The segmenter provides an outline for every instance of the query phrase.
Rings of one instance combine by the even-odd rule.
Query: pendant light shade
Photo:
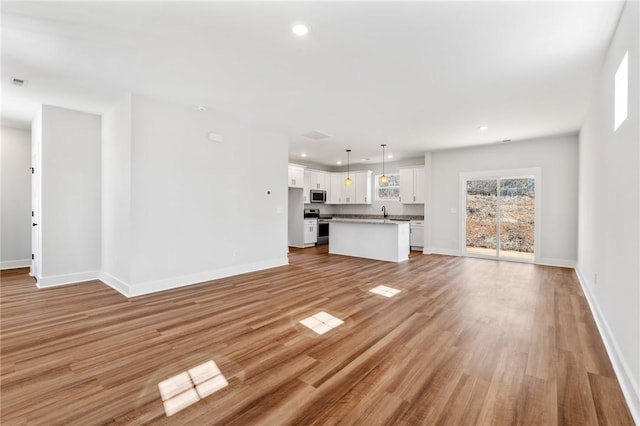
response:
[[[388,184],[389,178],[385,175],[384,166],[385,150],[386,144],[381,144],[381,145],[383,149],[383,158],[382,156],[383,162],[383,167],[382,174],[379,178],[378,181],[380,185]]]
[[[350,160],[350,154],[351,150],[349,149],[346,150],[348,158],[347,163],[348,169],[347,176],[344,181],[344,183],[347,187],[348,186],[352,185],[353,182],[351,178],[350,177],[349,170],[350,172],[350,163],[349,158]]]

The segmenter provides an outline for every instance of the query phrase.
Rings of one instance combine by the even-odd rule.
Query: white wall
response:
[[[31,173],[29,169],[31,165],[31,132],[27,130],[2,127],[0,142],[0,163],[1,178],[0,201],[0,220],[1,224],[0,233],[1,242],[0,247],[0,269],[4,269],[29,266],[31,262]]]
[[[102,260],[101,271],[105,278],[113,284],[130,282],[131,256],[130,248],[131,244],[131,97],[128,96],[102,116],[102,243],[101,250]],[[126,293],[126,286],[121,286],[117,289]]]
[[[590,303],[620,382],[636,422],[640,424],[640,137],[639,65],[640,47],[639,21],[640,7],[638,2],[627,1],[604,63],[599,80],[594,90],[589,111],[580,133],[580,161],[578,273]],[[629,93],[628,118],[617,130],[613,132],[613,85],[615,72],[626,51],[629,51]]]
[[[430,173],[427,173],[427,186],[431,199],[430,212],[431,218],[427,218],[426,225],[430,229],[424,233],[428,239],[425,243],[425,252],[431,251],[437,253],[461,254],[459,229],[460,215],[465,212],[459,212],[460,182],[460,172],[467,172],[541,167],[542,181],[542,210],[540,214],[541,231],[540,251],[536,257],[540,263],[567,266],[574,266],[577,255],[578,145],[577,136],[555,136],[531,140],[469,148],[434,152],[430,153]],[[425,210],[429,212],[429,205]]]
[[[40,233],[41,249],[40,267],[37,278],[39,287],[96,278],[101,262],[101,162],[100,158],[101,140],[101,116],[45,105],[41,109],[41,133],[40,148],[41,162],[40,217],[38,229]]]
[[[131,106],[131,244],[130,295],[140,294],[287,263],[287,158],[288,142],[285,135],[277,135],[241,124],[219,119],[214,112],[201,112],[189,107],[172,106],[134,95]],[[209,142],[207,134],[211,131],[223,134],[224,143]]]

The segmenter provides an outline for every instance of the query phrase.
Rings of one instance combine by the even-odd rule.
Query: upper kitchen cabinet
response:
[[[330,180],[331,184],[327,204],[371,204],[372,194],[372,171],[362,171],[360,172],[351,172],[349,175],[352,180],[352,184],[347,186],[343,183],[348,173],[330,173]]]
[[[305,179],[304,167],[292,164],[288,164],[288,187],[299,188],[304,188],[304,177]]]
[[[342,189],[344,186],[344,178],[346,177],[346,173],[331,173],[329,177],[330,177],[330,190],[327,199],[327,204],[342,204]]]
[[[305,170],[304,177],[304,181],[303,198],[303,202],[306,204],[311,202],[310,197],[310,178],[309,173]]]
[[[307,170],[306,174],[309,176],[310,189],[315,190],[320,190],[329,191],[331,183],[330,182],[330,177],[331,173],[322,171],[314,170]]]
[[[400,202],[404,204],[423,204],[425,200],[426,176],[424,167],[416,167],[412,168],[403,168],[399,169],[400,179]]]
[[[354,173],[355,193],[355,204],[372,204],[372,171],[365,171],[363,172],[358,172]]]

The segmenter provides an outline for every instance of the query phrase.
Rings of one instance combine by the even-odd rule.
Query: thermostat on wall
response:
[[[208,132],[208,139],[213,142],[222,143],[223,141],[223,137],[221,134],[211,131],[212,132]]]

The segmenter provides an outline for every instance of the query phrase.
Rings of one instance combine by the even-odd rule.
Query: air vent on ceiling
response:
[[[12,84],[18,86],[23,87],[27,87],[28,83],[28,81],[27,80],[15,77],[12,77]]]
[[[304,136],[311,139],[318,140],[329,138],[331,137],[331,135],[315,130],[306,133],[302,135]]]

